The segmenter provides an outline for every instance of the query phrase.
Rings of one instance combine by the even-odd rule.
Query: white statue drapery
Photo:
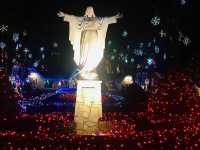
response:
[[[60,17],[64,17],[64,21],[69,22],[69,39],[73,47],[74,53],[74,60],[81,70],[85,72],[89,72],[94,70],[100,62],[103,57],[104,50],[105,46],[105,42],[106,34],[108,27],[109,24],[116,23],[118,18],[122,17],[119,14],[111,17],[96,17],[95,15],[92,7],[87,7],[86,11],[84,16],[81,16],[81,17],[68,14],[65,14],[61,12],[58,14]]]

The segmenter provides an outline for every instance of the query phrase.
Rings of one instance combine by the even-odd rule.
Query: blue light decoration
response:
[[[19,41],[19,33],[13,33],[13,40],[16,44],[17,41]]]
[[[3,49],[7,46],[6,45],[4,42],[0,42],[0,48]]]
[[[147,64],[150,65],[154,64],[154,60],[152,58],[148,58],[147,60]]]
[[[158,54],[160,50],[159,48],[160,47],[156,45],[154,49],[155,53]]]

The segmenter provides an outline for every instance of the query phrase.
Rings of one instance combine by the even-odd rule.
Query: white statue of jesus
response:
[[[73,46],[74,54],[74,60],[75,62],[83,72],[89,72],[94,71],[97,66],[100,62],[103,57],[104,50],[105,46],[105,41],[107,29],[109,24],[116,23],[118,18],[122,18],[122,15],[118,13],[117,15],[109,17],[96,17],[94,12],[93,7],[89,6],[86,10],[84,16],[76,16],[60,12],[57,15],[64,18],[64,21],[69,22],[69,39],[70,41]]]

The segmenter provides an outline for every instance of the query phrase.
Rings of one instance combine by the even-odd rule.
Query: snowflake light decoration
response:
[[[8,31],[8,25],[2,25],[0,28],[1,33],[2,32],[4,32]]]
[[[147,60],[147,64],[150,65],[155,64],[154,60],[152,58],[148,58]]]
[[[154,49],[155,53],[158,54],[160,50],[159,48],[160,47],[156,45]]]
[[[184,36],[183,33],[179,32],[179,34],[178,41],[182,42],[185,46],[188,46],[191,42],[191,41],[188,36]]]
[[[113,54],[111,57],[111,60],[114,60],[115,58],[115,56]]]
[[[29,51],[28,48],[24,48],[26,49],[22,50],[25,52],[26,55]]]
[[[0,42],[0,48],[3,49],[7,46],[6,45],[4,42]]]
[[[163,38],[167,36],[167,33],[163,31],[165,30],[161,30],[160,33],[159,33],[161,38]]]
[[[28,58],[31,59],[32,58],[32,54],[28,54]]]
[[[188,38],[190,37],[185,36],[183,39],[183,41],[182,41],[185,46],[188,46],[191,42],[192,41]]]
[[[151,24],[154,26],[156,26],[160,24],[160,17],[156,16],[151,19]]]
[[[42,59],[45,59],[45,54],[42,54]]]
[[[16,43],[19,39],[19,33],[13,33],[13,41]]]
[[[44,51],[44,47],[40,47],[40,51],[43,52]]]
[[[12,63],[15,63],[16,61],[16,59],[14,57],[12,60]]]
[[[54,42],[53,45],[54,48],[57,48],[58,47],[58,43],[56,42]]]
[[[34,61],[33,66],[37,68],[39,65],[39,60],[35,62]]]
[[[111,45],[112,43],[112,41],[110,39],[108,42],[108,45]]]
[[[24,30],[23,33],[23,37],[27,36],[28,34],[26,30]]]
[[[138,63],[136,67],[137,69],[141,68],[141,65],[139,64]]]
[[[164,53],[163,58],[165,61],[167,57],[166,54],[166,53]]]
[[[148,42],[147,47],[151,47],[151,42]]]
[[[128,33],[125,29],[122,34],[122,37],[127,37]]]
[[[133,59],[132,57],[130,61],[133,63],[135,61],[134,57]]]
[[[183,5],[187,4],[186,3],[186,0],[180,0],[180,4]]]
[[[113,49],[113,52],[116,53],[117,51],[117,49]]]

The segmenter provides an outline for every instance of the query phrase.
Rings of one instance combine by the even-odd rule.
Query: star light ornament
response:
[[[6,45],[4,42],[0,42],[0,48],[3,49],[7,46]]]
[[[8,25],[1,25],[0,30],[1,32],[5,32],[8,31]]]
[[[156,16],[151,19],[151,24],[154,26],[156,26],[160,24],[160,17]]]

